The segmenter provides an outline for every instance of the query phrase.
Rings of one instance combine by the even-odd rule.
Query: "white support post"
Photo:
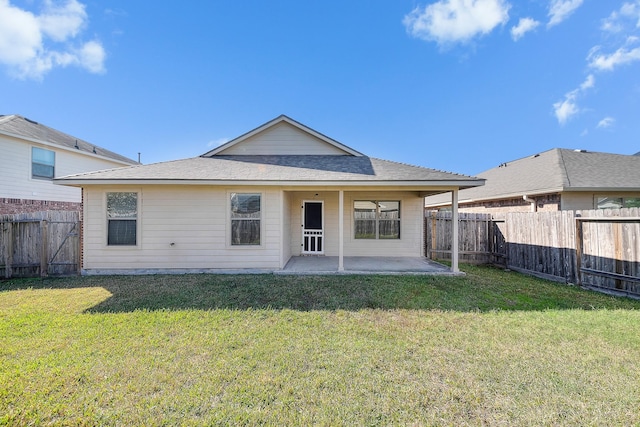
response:
[[[338,264],[338,271],[344,271],[344,217],[344,191],[339,189],[339,207],[338,220],[339,242],[339,249],[338,253],[339,257]]]
[[[451,271],[455,273],[459,272],[459,268],[458,264],[459,260],[459,224],[458,201],[458,190],[457,188],[452,191],[452,234],[451,257]]]

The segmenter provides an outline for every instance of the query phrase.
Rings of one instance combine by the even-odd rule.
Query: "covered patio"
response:
[[[397,275],[464,275],[460,271],[452,272],[450,268],[422,257],[371,257],[347,256],[343,258],[344,268],[339,269],[339,256],[294,256],[289,260],[284,269],[274,272],[274,274],[287,275],[319,275],[342,274],[374,274]]]

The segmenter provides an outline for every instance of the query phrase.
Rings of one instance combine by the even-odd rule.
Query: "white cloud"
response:
[[[540,22],[528,17],[526,18],[521,18],[516,26],[511,27],[511,35],[514,41],[518,40],[522,37],[528,32],[533,30],[540,25]]]
[[[403,23],[411,36],[428,41],[434,41],[440,45],[448,45],[458,43],[465,43],[477,36],[490,33],[495,27],[505,24],[509,18],[508,13],[510,6],[505,0],[440,0],[422,8],[418,7],[404,17]]]
[[[579,112],[579,110],[575,101],[575,94],[572,92],[565,96],[565,98],[563,101],[559,101],[553,104],[555,114],[558,121],[563,126],[568,120]]]
[[[578,97],[588,89],[594,87],[595,83],[595,79],[593,75],[589,75],[581,85],[576,89],[566,94],[564,99],[553,104],[554,112],[559,123],[563,125],[574,116],[578,114],[581,110],[578,106],[577,101]]]
[[[602,30],[615,33],[623,31],[628,25],[629,21],[635,21],[631,24],[637,28],[640,28],[640,0],[636,0],[635,2],[628,2],[623,4],[620,9],[611,13],[609,17],[603,20]]]
[[[583,4],[583,0],[552,0],[549,9],[548,15],[550,19],[547,25],[549,27],[556,25],[560,23],[566,19],[578,8]]]
[[[60,6],[54,5],[51,0],[45,0],[45,9],[43,13],[37,17],[42,32],[53,40],[61,43],[71,37],[75,37],[87,22],[87,15],[85,11],[85,6],[79,3],[75,0],[68,0],[67,4]]]
[[[106,56],[104,49],[99,41],[79,42],[77,39],[89,20],[84,5],[75,0],[66,0],[62,3],[55,3],[51,0],[45,0],[43,10],[39,15],[12,5],[9,0],[0,0],[0,63],[6,66],[10,74],[23,79],[41,79],[44,75],[55,67],[79,66],[93,73],[105,72],[104,63]]]
[[[588,56],[589,66],[599,71],[610,71],[619,66],[640,60],[640,47],[636,47],[631,49],[626,46],[621,47],[611,54],[600,54],[600,46],[597,46],[592,49]],[[638,38],[634,37],[630,37],[627,44],[634,44],[638,42]]]
[[[597,128],[605,129],[608,128],[612,127],[615,123],[615,119],[611,117],[605,117],[597,124]]]
[[[585,81],[580,85],[580,89],[581,91],[585,91],[587,89],[594,87],[595,83],[595,77],[591,74],[589,75],[588,75]]]

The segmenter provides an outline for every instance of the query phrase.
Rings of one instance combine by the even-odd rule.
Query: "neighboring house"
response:
[[[459,212],[481,212],[498,214],[510,212],[550,211],[634,207],[640,206],[640,155],[625,155],[556,148],[524,158],[501,164],[497,167],[479,174],[478,177],[486,179],[485,186],[462,190],[459,194]],[[444,194],[425,198],[426,209],[449,209],[451,203]]]
[[[139,163],[132,160],[18,115],[0,116],[0,201],[0,214],[20,213],[47,210],[81,210],[81,189],[53,185],[53,178],[76,173],[128,166]]]
[[[58,179],[56,183],[82,187],[84,192],[84,230],[83,273],[90,274],[145,272],[170,272],[248,269],[276,271],[283,268],[292,256],[322,255],[339,257],[338,270],[342,270],[344,256],[375,256],[418,257],[424,255],[423,218],[424,196],[441,192],[453,192],[483,183],[481,179],[368,157],[285,116],[281,116],[199,157],[108,171],[79,174]],[[457,272],[457,262],[451,268]]]

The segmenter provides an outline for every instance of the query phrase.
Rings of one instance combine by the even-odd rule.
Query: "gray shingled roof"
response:
[[[26,118],[19,115],[5,115],[0,117],[0,133],[21,137],[28,139],[50,143],[59,146],[76,150],[83,153],[94,154],[128,164],[138,164],[138,162],[75,137]]]
[[[556,148],[531,156],[506,163],[477,175],[487,180],[483,187],[470,188],[460,192],[459,202],[503,199],[527,195],[546,194],[567,191],[595,191],[599,190],[614,191],[640,191],[640,156],[581,151]],[[426,205],[434,205],[449,202],[448,198],[434,196],[427,198]]]
[[[72,175],[56,180],[62,183],[82,184],[115,181],[149,182],[186,181],[201,181],[214,183],[218,181],[253,182],[258,181],[268,183],[286,184],[288,182],[345,182],[364,182],[372,184],[376,182],[412,182],[434,186],[440,183],[444,185],[460,185],[465,188],[474,185],[482,185],[483,181],[473,177],[362,156],[305,155],[262,156],[258,155],[219,155],[210,157],[200,157],[167,162]]]

